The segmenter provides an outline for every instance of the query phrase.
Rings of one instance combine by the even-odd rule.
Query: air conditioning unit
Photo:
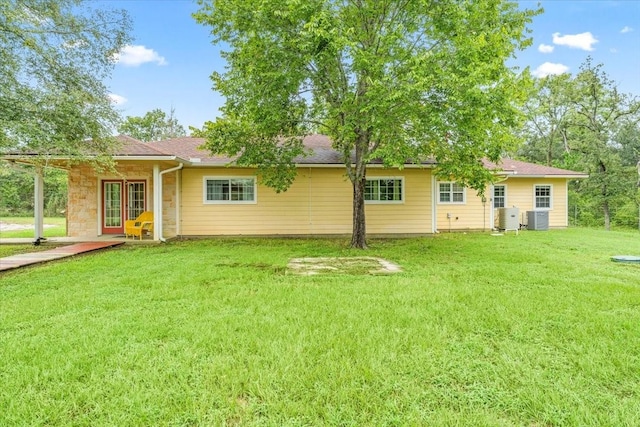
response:
[[[527,229],[541,231],[549,229],[549,211],[527,211]]]
[[[519,209],[515,207],[510,208],[499,208],[499,229],[505,231],[509,230],[513,230],[517,231],[519,228]]]

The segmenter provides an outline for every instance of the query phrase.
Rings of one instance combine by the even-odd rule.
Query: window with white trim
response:
[[[204,177],[204,203],[214,204],[217,203],[256,203],[256,181],[255,177]]]
[[[452,203],[465,204],[465,188],[461,184],[454,182],[438,182],[438,197],[439,203]]]
[[[375,177],[377,178],[367,178],[365,184],[364,195],[365,201],[372,202],[393,202],[398,203],[403,201],[403,178]]]
[[[493,208],[502,208],[506,207],[506,185],[494,185],[493,198]]]
[[[552,205],[552,185],[534,185],[534,203],[535,209],[551,209]]]

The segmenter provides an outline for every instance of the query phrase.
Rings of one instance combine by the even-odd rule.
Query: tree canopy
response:
[[[330,137],[336,150],[342,154],[346,173],[353,185],[353,230],[351,246],[366,248],[364,196],[367,163],[374,158],[382,159],[386,166],[403,167],[407,159],[418,164],[430,157],[438,161],[438,174],[482,191],[492,176],[479,162],[484,157],[495,160],[517,143],[514,132],[521,116],[520,105],[527,95],[528,75],[518,73],[504,65],[514,52],[529,45],[525,27],[538,11],[520,10],[515,1],[489,0],[471,2],[454,0],[306,0],[276,0],[258,3],[248,0],[198,0],[201,8],[194,16],[198,22],[211,27],[215,43],[225,43],[227,67],[224,73],[213,73],[214,88],[226,97],[223,118],[204,124],[208,148],[213,152],[238,155],[237,164],[259,166],[269,185],[281,190],[289,186],[296,174],[290,160],[302,152],[301,137],[312,132],[324,133]]]
[[[145,142],[157,141],[165,139],[185,136],[186,132],[183,126],[178,123],[173,107],[168,115],[160,109],[155,109],[147,113],[143,116],[127,116],[123,122],[119,125],[118,130],[120,133],[125,134]]]
[[[0,4],[0,150],[25,150],[33,152],[79,155],[89,152],[106,152],[112,140],[111,135],[119,118],[109,98],[107,89],[103,82],[112,70],[116,55],[129,39],[130,21],[125,11],[93,9],[81,0],[3,0]]]
[[[529,160],[545,162],[550,165],[583,171],[590,175],[588,179],[573,184],[575,198],[583,206],[585,221],[591,225],[592,220],[599,220],[608,230],[617,210],[622,209],[626,223],[638,222],[636,213],[632,222],[628,220],[630,210],[637,209],[637,176],[636,165],[640,158],[640,146],[637,139],[640,134],[640,98],[619,92],[615,83],[608,76],[601,65],[595,65],[589,57],[574,77],[568,74],[547,77],[536,82],[536,90],[527,105],[528,124],[525,128],[527,143],[520,152]]]

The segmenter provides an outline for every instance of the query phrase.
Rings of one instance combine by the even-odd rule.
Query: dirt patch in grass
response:
[[[402,271],[399,266],[382,258],[370,257],[310,257],[308,258],[296,258],[291,260],[287,267],[289,272],[293,274],[305,275],[330,274],[351,274],[355,275],[362,274],[369,274],[373,275],[382,274],[392,274]]]

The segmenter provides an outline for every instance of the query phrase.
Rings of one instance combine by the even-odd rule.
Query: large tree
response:
[[[108,91],[103,82],[111,71],[117,54],[129,39],[130,20],[124,11],[112,10],[93,10],[90,2],[85,3],[80,0],[2,0],[0,4],[0,150],[6,151],[20,149],[42,153],[74,155],[107,151],[113,139],[111,135],[119,117],[110,100]]]
[[[573,149],[580,155],[584,165],[584,170],[590,174],[590,178],[585,182],[583,191],[590,193],[602,209],[605,229],[609,230],[611,221],[611,203],[620,193],[625,194],[628,187],[625,183],[629,174],[629,169],[624,169],[621,157],[621,145],[615,140],[623,126],[629,123],[637,123],[640,118],[640,100],[636,97],[619,92],[614,81],[610,80],[601,65],[594,65],[589,57],[575,78],[572,86],[571,103],[572,113],[571,125],[574,130]]]
[[[278,0],[259,2],[248,0],[198,0],[201,8],[194,16],[198,22],[211,27],[216,43],[223,43],[230,49],[222,54],[227,62],[226,72],[213,74],[214,88],[226,97],[223,118],[206,124],[203,132],[207,137],[207,147],[213,152],[238,155],[236,164],[258,166],[265,182],[279,190],[286,189],[296,176],[291,160],[303,151],[301,140],[306,133],[319,132],[330,136],[335,149],[342,154],[347,175],[353,186],[353,222],[352,247],[366,248],[364,191],[368,161],[381,158],[386,166],[402,167],[407,160],[419,163],[434,156],[438,163],[438,173],[481,191],[491,177],[479,160],[484,157],[495,160],[515,143],[514,130],[520,115],[518,103],[525,97],[527,77],[516,73],[504,64],[516,51],[530,44],[525,27],[536,12],[520,9],[517,2],[497,0],[468,1],[450,0]]]
[[[591,58],[587,58],[577,75],[549,76],[537,82],[536,89],[526,106],[528,125],[524,127],[527,143],[519,152],[529,160],[546,162],[551,165],[584,171],[590,175],[588,179],[572,184],[571,190],[575,190],[574,200],[582,207],[584,220],[599,221],[609,230],[616,210],[625,206],[635,206],[635,169],[640,148],[636,139],[640,118],[640,98],[619,92],[614,81],[610,80],[601,65],[594,65]]]
[[[125,120],[118,127],[119,132],[130,136],[145,142],[157,141],[165,139],[185,136],[186,132],[183,126],[178,123],[173,107],[168,115],[160,109],[155,109],[147,113],[143,116],[127,116]]]
[[[536,80],[533,90],[524,108],[527,119],[523,128],[524,136],[528,143],[521,149],[528,159],[551,166],[556,162],[562,160],[563,155],[569,151],[568,133],[570,121],[571,105],[570,101],[571,75],[564,73],[559,75],[552,75]]]

